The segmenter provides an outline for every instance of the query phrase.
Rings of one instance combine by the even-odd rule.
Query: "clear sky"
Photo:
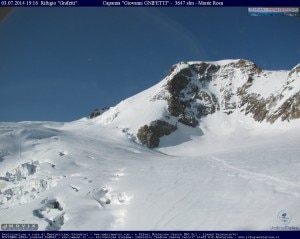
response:
[[[166,75],[169,68],[174,64],[181,61],[207,61],[242,58],[251,60],[264,69],[290,69],[300,62],[300,17],[248,17],[246,8],[137,8],[19,8],[14,10],[0,25],[0,121],[20,121],[35,120],[72,121],[86,116],[95,108],[113,106],[122,100],[147,88],[158,82]]]

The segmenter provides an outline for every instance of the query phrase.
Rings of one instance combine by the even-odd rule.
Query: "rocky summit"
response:
[[[251,114],[256,121],[261,121],[265,120],[272,123],[279,119],[284,120],[292,120],[300,117],[300,87],[300,65],[294,68],[287,74],[282,74],[282,80],[280,85],[273,79],[278,74],[287,72],[276,72],[264,71],[252,62],[244,60],[240,60],[222,66],[212,63],[180,63],[172,67],[169,72],[168,81],[165,87],[169,94],[165,99],[168,103],[168,110],[172,116],[178,117],[178,121],[184,124],[194,127],[198,125],[200,118],[214,113],[218,110],[228,114],[230,114],[237,110],[246,114]],[[273,85],[274,92],[269,90],[273,89],[264,89],[268,84]],[[268,91],[269,94],[263,94],[263,91]]]
[[[266,122],[270,124],[280,121],[289,121],[300,118],[300,64],[295,67],[290,71],[274,71],[264,70],[251,61],[240,59],[238,60],[227,60],[212,62],[183,62],[173,65],[170,69],[167,76],[157,85],[123,102],[109,110],[100,121],[105,120],[107,124],[113,121],[118,122],[118,118],[123,122],[122,117],[120,118],[119,114],[130,114],[132,118],[138,118],[142,120],[132,120],[137,123],[128,127],[141,143],[151,148],[159,146],[159,137],[171,134],[177,129],[177,124],[182,124],[193,128],[198,127],[204,117],[218,112],[223,114],[230,115],[234,113],[251,117],[258,122]],[[147,108],[150,112],[145,114],[145,110],[139,110],[136,101],[138,101]],[[132,107],[136,109],[134,112],[127,109]],[[164,132],[158,129],[165,129],[169,129]],[[124,104],[128,106],[125,110]],[[147,103],[150,107],[146,107]]]

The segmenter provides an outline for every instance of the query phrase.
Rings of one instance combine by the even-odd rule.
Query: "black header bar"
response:
[[[300,7],[300,0],[216,0],[212,1],[202,0],[181,0],[175,1],[167,0],[157,1],[153,0],[148,1],[124,0],[47,0],[43,1],[39,0],[0,0],[0,7],[220,7],[224,6],[251,7]]]

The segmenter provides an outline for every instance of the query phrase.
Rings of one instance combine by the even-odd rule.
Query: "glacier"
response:
[[[285,102],[299,92],[299,72],[297,67],[290,71],[272,72],[257,70],[251,62],[236,60],[227,60],[215,62],[206,62],[206,66],[215,65],[218,69],[216,74],[193,93],[193,103],[210,107],[215,103],[215,111],[196,117],[197,107],[186,107],[182,113],[187,117],[194,117],[199,124],[191,126],[180,120],[180,115],[169,113],[169,100],[170,94],[167,85],[178,73],[192,65],[199,65],[203,62],[180,63],[174,66],[172,72],[156,85],[134,96],[123,101],[94,118],[87,117],[71,122],[0,122],[0,223],[37,223],[40,230],[272,230],[277,227],[284,228],[288,226],[300,229],[300,122],[298,118],[288,117],[282,120],[282,114],[274,120],[268,120],[268,115],[274,115]],[[169,135],[162,136],[158,147],[151,149],[141,144],[137,136],[139,128],[156,120],[163,120],[171,124],[176,125],[177,129]],[[273,95],[276,100],[270,105],[266,104],[267,113],[261,121],[254,118],[255,111],[245,112],[248,102],[242,105],[241,97],[236,92],[247,83],[244,96],[259,93],[258,98],[265,99]],[[191,75],[188,84],[177,93],[182,102],[190,99],[189,88],[207,74],[207,67],[202,74]],[[209,95],[215,94],[216,101],[196,99],[202,88]],[[287,226],[279,214],[283,210],[291,220]],[[247,84],[249,71],[256,71],[252,74],[253,80]],[[225,92],[230,90],[233,96],[226,100]],[[243,64],[239,69],[235,66]]]

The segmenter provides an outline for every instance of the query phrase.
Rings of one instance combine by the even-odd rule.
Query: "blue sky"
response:
[[[166,75],[169,68],[174,64],[181,61],[233,59],[242,58],[251,60],[261,67],[267,69],[290,69],[300,62],[300,18],[292,17],[248,17],[246,8],[181,8],[16,8],[0,25],[0,121],[22,121],[33,120],[72,121],[86,116],[95,108],[113,106],[122,100],[147,88],[158,82]]]

